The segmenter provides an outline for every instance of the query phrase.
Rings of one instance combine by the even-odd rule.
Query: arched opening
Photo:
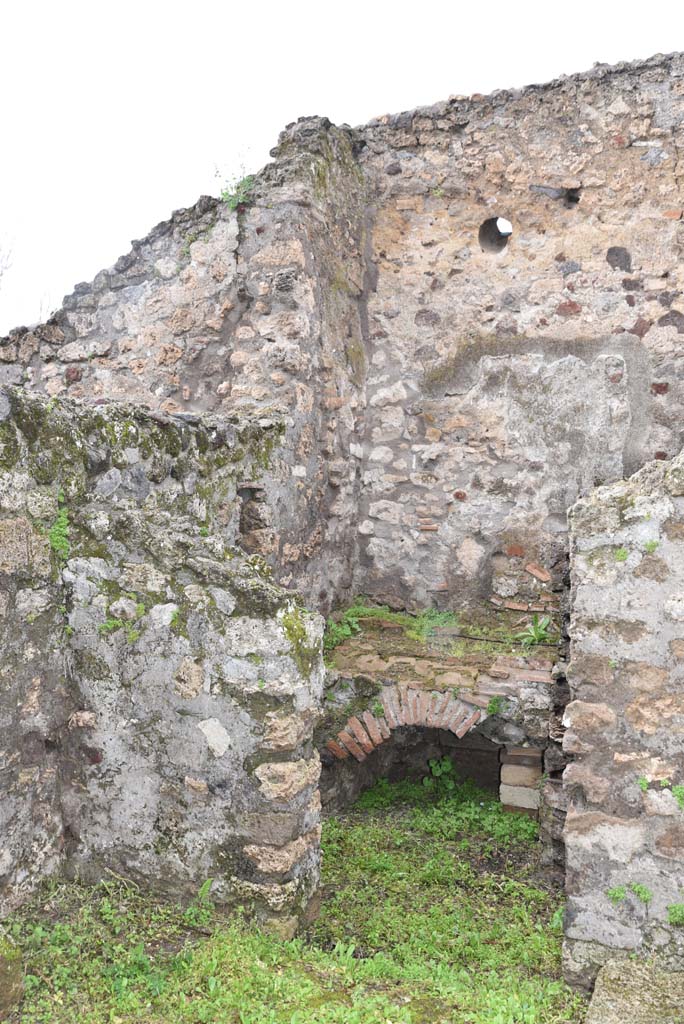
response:
[[[333,814],[348,807],[379,780],[423,780],[430,771],[430,762],[448,759],[459,779],[467,779],[496,798],[507,811],[521,813],[540,822],[544,861],[563,872],[562,836],[563,814],[556,801],[564,761],[558,735],[558,707],[565,699],[559,679],[553,675],[553,653],[558,635],[537,637],[542,641],[528,646],[529,632],[515,634],[521,622],[518,612],[499,609],[478,612],[477,624],[448,612],[428,611],[416,616],[357,603],[329,626],[328,672],[323,716],[314,735],[322,763],[320,790],[324,814]]]
[[[482,730],[486,720],[480,707],[447,691],[414,689],[387,683],[368,709],[350,716],[335,736],[328,739],[322,749],[321,799],[324,810],[332,812],[348,806],[379,779],[395,780],[424,780],[432,762],[449,759],[458,778],[467,779],[500,799],[506,809],[538,817],[542,776],[543,750],[538,747],[507,744],[488,737]],[[501,735],[500,724],[490,732]],[[496,713],[490,699],[490,713]]]
[[[384,609],[357,606],[329,626],[330,645],[324,717],[316,734],[322,763],[320,790],[323,807],[322,870],[318,912],[305,937],[319,948],[345,951],[350,963],[375,964],[398,993],[405,971],[421,979],[421,996],[409,996],[415,1021],[487,1020],[504,1019],[578,1019],[582,1006],[558,985],[562,923],[562,875],[552,870],[551,844],[541,841],[545,756],[552,747],[549,724],[553,711],[551,661],[546,651],[511,650],[500,632],[470,646],[461,639],[464,619],[434,611],[414,617]]]

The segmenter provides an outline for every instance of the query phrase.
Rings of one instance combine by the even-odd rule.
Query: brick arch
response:
[[[337,760],[346,760],[351,754],[359,763],[389,738],[395,729],[407,726],[419,726],[450,731],[460,739],[488,716],[483,706],[475,706],[479,698],[465,700],[448,691],[418,689],[405,685],[385,686],[373,703],[381,702],[385,715],[376,715],[370,707],[359,715],[352,715],[337,735],[327,740],[325,747]]]
[[[350,716],[341,730],[323,744],[339,765],[351,758],[361,763],[388,739],[394,731],[403,727],[414,726],[447,731],[461,739],[489,717],[489,696],[470,692],[467,699],[451,691],[422,689],[404,683],[385,685],[372,704],[381,703],[385,714],[376,714],[371,707],[359,714]],[[499,799],[507,810],[527,814],[535,819],[540,815],[543,760],[543,748],[532,746],[517,746],[493,739],[500,748],[500,772]]]

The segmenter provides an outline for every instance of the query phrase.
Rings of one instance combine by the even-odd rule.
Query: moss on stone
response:
[[[292,648],[291,655],[304,678],[309,678],[312,670],[315,665],[320,653],[318,647],[310,644],[303,616],[302,610],[292,602],[286,610],[282,612],[280,619],[283,630]]]
[[[48,532],[48,537],[51,548],[59,562],[62,564],[69,558],[70,550],[70,526],[68,509],[61,503],[56,518]]]
[[[360,340],[356,339],[350,339],[346,345],[346,351],[347,359],[352,370],[352,376],[353,382],[359,386],[363,384],[365,378],[366,364],[366,355],[364,347]]]
[[[15,426],[11,421],[7,420],[0,424],[0,469],[7,471],[12,469],[20,459],[21,455],[21,448]]]

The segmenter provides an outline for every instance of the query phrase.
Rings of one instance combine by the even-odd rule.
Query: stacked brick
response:
[[[502,754],[500,799],[506,809],[519,812],[528,812],[533,818],[538,816],[541,796],[542,764],[543,751],[539,748],[527,747],[509,747]]]

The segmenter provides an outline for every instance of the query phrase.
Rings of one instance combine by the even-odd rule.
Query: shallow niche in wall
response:
[[[486,252],[499,253],[505,249],[513,232],[513,227],[511,222],[507,218],[500,216],[489,218],[482,223],[479,230],[478,239],[481,249]]]

